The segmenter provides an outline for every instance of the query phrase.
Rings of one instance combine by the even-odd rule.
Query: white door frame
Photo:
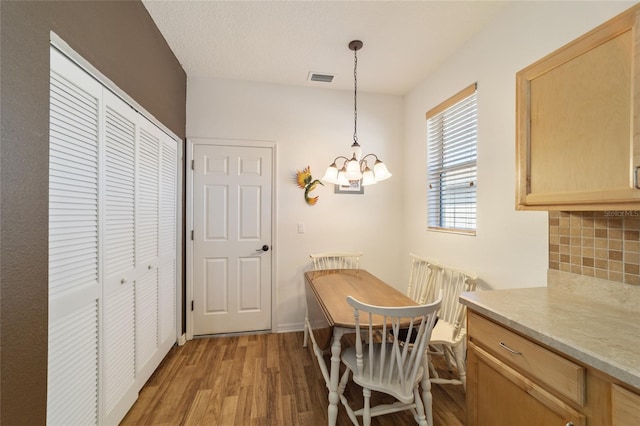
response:
[[[191,303],[194,293],[193,284],[194,266],[193,262],[194,252],[194,242],[192,238],[192,231],[194,227],[193,171],[191,167],[194,159],[194,145],[228,146],[258,148],[268,148],[272,150],[272,165],[271,234],[272,247],[271,260],[271,296],[272,300],[271,307],[271,332],[277,332],[276,305],[277,307],[277,272],[276,268],[278,243],[277,238],[277,211],[276,207],[277,181],[277,146],[275,142],[267,141],[209,138],[187,138],[187,156],[186,179],[187,183],[186,196],[186,295],[184,306],[186,314],[186,340],[193,340],[193,312],[191,308]]]

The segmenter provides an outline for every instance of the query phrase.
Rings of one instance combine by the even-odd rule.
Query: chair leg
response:
[[[464,349],[462,343],[453,348],[454,357],[458,371],[459,377],[465,391],[466,393],[466,367],[464,357]]]
[[[434,366],[432,359],[432,355],[436,355],[439,356],[443,355],[442,350],[441,352],[441,347],[433,345],[430,345],[428,350],[424,356],[428,356],[428,360],[429,360],[428,364],[430,376],[434,378],[439,378],[439,375],[437,371]]]
[[[414,400],[416,407],[415,409],[417,416],[416,420],[420,426],[433,426],[428,424],[425,416],[425,408],[421,399],[418,387],[416,386],[414,389]]]
[[[366,388],[363,388],[364,405],[363,414],[363,425],[366,426],[370,426],[371,424],[370,397],[371,399],[371,390]]]
[[[431,366],[430,356],[429,356],[428,352],[423,355],[423,377],[421,382],[422,390],[422,399],[424,412],[426,413],[426,418],[429,426],[433,426],[432,398],[431,387],[431,382],[429,376],[429,370]]]
[[[428,370],[430,375],[435,378],[439,378],[439,377],[438,373],[433,364],[431,357],[431,355],[427,354],[428,356]]]
[[[348,402],[344,395],[344,393],[349,377],[350,377],[351,371],[347,368],[343,374],[340,380],[338,389],[338,393],[341,401],[347,412],[348,416],[352,422],[354,426],[359,426],[359,423],[355,414],[352,408],[350,407]]]
[[[338,393],[339,395],[343,395],[345,388],[346,390],[347,383],[350,375],[350,371],[347,367],[340,380],[338,388]]]
[[[309,332],[307,324],[308,324],[308,307],[306,310],[305,317],[304,328],[303,347],[305,347],[306,348],[308,344],[308,336]]]
[[[449,372],[452,372],[453,366],[453,364],[451,358],[451,354],[448,347],[444,346],[443,345],[442,349],[446,362],[447,367]],[[455,359],[455,354],[454,357]]]

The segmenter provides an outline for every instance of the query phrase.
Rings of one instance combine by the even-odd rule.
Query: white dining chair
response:
[[[423,304],[428,300],[432,300],[435,298],[436,284],[439,268],[435,262],[426,258],[410,253],[409,255],[411,262],[411,271],[406,293],[409,297],[417,303]]]
[[[410,253],[409,257],[411,261],[411,270],[408,284],[406,294],[417,303],[424,304],[435,299],[441,270],[439,266],[432,260]],[[433,417],[432,410],[432,401],[430,377],[426,378],[430,381],[422,388],[423,396],[423,401],[428,422],[431,426]],[[428,371],[433,371],[433,367],[430,361],[428,354],[425,354],[423,361],[424,366],[430,370]]]
[[[313,263],[314,270],[341,269],[359,269],[359,263],[360,259],[363,255],[363,252],[326,252],[324,253],[318,253],[309,255]]]
[[[454,363],[457,370],[457,378],[447,379],[441,378],[431,362],[428,364],[431,371],[431,383],[442,384],[451,384],[462,385],[466,391],[466,361],[465,357],[466,349],[466,306],[459,302],[459,297],[462,292],[476,291],[477,275],[441,265],[439,265],[435,281],[435,291],[441,290],[443,295],[442,305],[438,314],[438,319],[431,336],[431,341],[429,347],[429,357],[441,355],[445,357],[448,368],[452,372]]]
[[[341,401],[354,425],[359,425],[357,417],[362,416],[364,426],[370,425],[372,417],[410,409],[418,425],[428,426],[419,386],[423,376],[428,373],[423,366],[423,357],[430,339],[437,312],[443,299],[441,293],[437,300],[429,304],[404,307],[384,307],[365,304],[349,296],[346,301],[353,307],[356,327],[356,344],[343,351],[341,359],[346,368],[341,378],[338,391]],[[362,386],[364,402],[362,408],[353,410],[344,392],[350,376],[357,385]],[[371,407],[371,391],[382,392],[395,398],[397,402]],[[387,340],[374,340],[380,328],[383,336],[390,336]],[[400,329],[406,329],[408,333],[402,333]],[[365,344],[364,341],[377,342]]]
[[[341,269],[359,269],[360,258],[363,256],[363,252],[322,252],[309,255],[312,261],[314,270]],[[308,307],[305,316],[304,332],[303,341],[303,347],[307,347],[309,335],[308,318]]]

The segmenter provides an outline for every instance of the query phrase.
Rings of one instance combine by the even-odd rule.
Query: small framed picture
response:
[[[335,184],[335,193],[346,194],[364,194],[364,188],[361,184],[363,181],[359,180],[357,181],[350,181],[350,185],[341,185]]]

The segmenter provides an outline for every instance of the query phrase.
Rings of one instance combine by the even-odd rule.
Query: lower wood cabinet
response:
[[[587,425],[610,426],[640,425],[640,395],[627,386],[600,372],[577,362],[474,312],[469,310],[468,321],[467,388],[467,426],[557,425]]]
[[[571,425],[578,426],[585,425],[585,416],[537,384],[476,345],[470,342],[468,356],[467,396],[469,405],[468,420],[468,425],[492,425],[496,426],[505,425]]]
[[[611,397],[612,405],[612,424],[616,426],[637,426],[640,422],[640,395],[632,392],[622,387],[613,384]]]

